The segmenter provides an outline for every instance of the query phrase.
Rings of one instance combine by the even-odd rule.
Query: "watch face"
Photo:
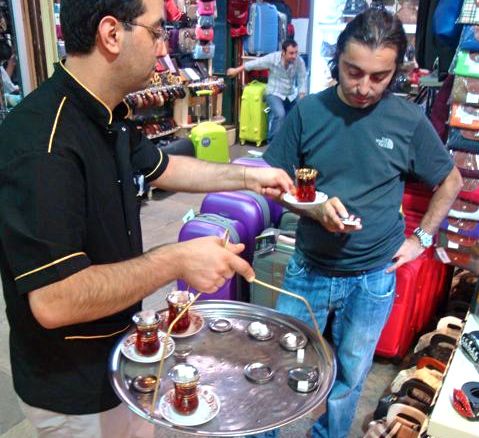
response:
[[[424,247],[429,247],[432,245],[433,241],[431,236],[427,234],[421,236],[421,242]]]

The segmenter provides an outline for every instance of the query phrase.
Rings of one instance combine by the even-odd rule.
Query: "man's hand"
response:
[[[396,262],[389,268],[388,268],[387,272],[392,272],[396,270],[401,266],[406,263],[415,259],[426,250],[421,246],[417,238],[413,235],[406,239],[394,256],[392,260]]]
[[[301,99],[305,97],[305,93],[301,92],[298,94],[299,99]]]
[[[338,197],[334,197],[319,205],[317,208],[308,211],[311,218],[320,222],[328,231],[333,232],[349,233],[358,231],[362,229],[362,226],[359,218],[355,218],[355,215],[350,215]],[[354,225],[345,225],[342,220],[348,219],[351,221],[357,221],[358,223]]]
[[[278,198],[283,194],[289,192],[294,192],[295,188],[292,180],[284,170],[276,168],[272,168],[244,167],[244,174],[245,188],[252,190],[260,194],[273,198]]]
[[[201,292],[210,293],[216,292],[228,279],[232,278],[235,273],[242,275],[247,281],[251,282],[254,278],[255,274],[251,266],[245,260],[238,256],[244,249],[244,244],[228,244],[225,249],[224,243],[219,237],[204,237],[182,242],[176,245],[176,260],[173,262],[178,264],[178,277],[182,279],[192,287]]]
[[[237,76],[241,71],[241,69],[239,68],[234,68],[232,67],[227,69],[226,74],[228,77],[233,78]]]

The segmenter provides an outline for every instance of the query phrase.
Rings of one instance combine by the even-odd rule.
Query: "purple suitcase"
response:
[[[271,222],[273,227],[278,227],[284,210],[282,206],[271,198],[265,197],[269,205],[270,211],[270,216]],[[241,157],[234,160],[231,162],[234,164],[252,167],[271,167],[268,163],[260,157],[254,157],[244,156],[246,157]]]
[[[233,243],[245,242],[248,236],[248,234],[243,224],[239,221],[223,217],[216,214],[200,214],[193,219],[185,223],[180,230],[178,240],[180,242],[207,236],[214,236],[223,237],[227,229],[229,233],[229,241]],[[232,279],[228,280],[214,295],[203,295],[198,299],[216,299],[235,300],[240,298],[240,280],[236,274]],[[178,280],[177,284],[180,291],[188,289],[193,292],[198,292],[189,286],[182,280]]]
[[[245,253],[245,258],[251,263],[253,258],[255,246],[255,239],[264,229],[270,226],[270,217],[269,206],[265,198],[251,191],[234,191],[230,192],[222,192],[210,193],[204,197],[200,210],[201,213],[213,213],[242,222],[248,233],[247,239],[244,242],[246,246]]]

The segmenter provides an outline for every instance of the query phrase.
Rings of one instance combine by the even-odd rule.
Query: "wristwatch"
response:
[[[417,227],[413,232],[413,233],[418,239],[421,246],[422,247],[426,249],[432,246],[433,242],[433,236],[420,227]]]

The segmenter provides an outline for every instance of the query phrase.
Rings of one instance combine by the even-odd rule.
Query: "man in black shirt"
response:
[[[213,293],[236,272],[250,280],[255,276],[252,268],[239,255],[244,245],[229,245],[224,249],[221,239],[210,237],[164,246],[143,254],[138,207],[133,177],[141,173],[152,186],[173,191],[201,192],[247,188],[266,195],[277,196],[293,187],[291,179],[281,170],[248,168],[202,162],[188,157],[167,156],[139,134],[125,117],[130,109],[121,101],[126,94],[147,86],[158,56],[164,54],[166,34],[162,26],[163,2],[158,0],[62,0],[61,19],[68,58],[57,66],[54,75],[12,112],[0,128],[0,229],[0,266],[10,328],[10,346],[14,386],[25,412],[42,436],[95,437],[128,437],[123,415],[109,415],[119,403],[107,380],[107,356],[120,335],[128,328],[132,314],[139,309],[143,298],[174,279],[182,279],[197,290]],[[110,417],[113,429],[104,426],[106,417]]]

